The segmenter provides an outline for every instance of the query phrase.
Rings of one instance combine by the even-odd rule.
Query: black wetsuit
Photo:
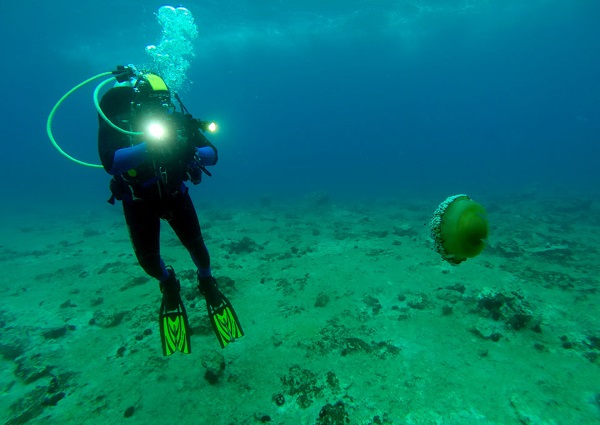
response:
[[[115,168],[116,151],[127,152],[127,148],[138,145],[143,142],[143,136],[132,136],[124,134],[109,126],[103,118],[99,117],[98,149],[101,161],[106,171],[114,176],[111,182],[111,190],[115,199],[122,200],[124,213],[130,236],[137,259],[147,274],[160,280],[165,277],[165,266],[160,256],[160,218],[167,221],[189,253],[201,273],[210,274],[210,257],[204,242],[196,212],[184,182],[192,178],[195,184],[199,181],[203,168],[202,161],[198,161],[197,148],[214,151],[206,165],[214,165],[217,161],[217,150],[198,129],[186,124],[190,120],[179,112],[168,117],[173,129],[178,129],[179,137],[170,142],[172,146],[167,153],[147,151],[143,153],[134,168],[125,172]],[[128,131],[142,131],[142,123],[145,117],[133,111],[134,90],[129,87],[117,87],[108,91],[102,98],[100,105],[106,116],[116,125]]]

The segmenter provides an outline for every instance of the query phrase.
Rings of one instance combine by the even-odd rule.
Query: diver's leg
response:
[[[201,276],[211,276],[210,265],[210,256],[204,241],[195,208],[189,194],[185,193],[178,196],[173,200],[170,217],[168,221],[176,234],[182,243],[187,249]]]
[[[180,283],[176,276],[172,267],[166,267],[164,262],[160,256],[160,217],[155,205],[144,201],[135,201],[131,203],[123,203],[126,221],[129,229],[130,238],[137,258],[139,263],[147,274],[155,278],[159,281],[159,286],[161,291],[164,295],[163,299],[166,310],[173,310],[177,309],[179,302]]]
[[[169,223],[189,253],[198,270],[198,279],[200,292],[204,295],[211,305],[216,306],[220,305],[222,301],[222,297],[216,286],[216,279],[212,277],[210,265],[210,256],[204,241],[195,208],[188,192],[173,198]]]
[[[137,260],[146,273],[160,281],[165,280],[169,278],[169,273],[160,255],[159,239],[160,233],[160,218],[154,207],[146,201],[137,200],[132,202],[123,202],[124,213],[129,232],[130,237]]]

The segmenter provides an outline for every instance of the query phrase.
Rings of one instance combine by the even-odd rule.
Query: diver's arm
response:
[[[148,157],[148,149],[145,141],[134,146],[123,148],[116,150],[114,154],[111,168],[107,170],[110,175],[118,175],[136,167],[145,162]]]
[[[211,166],[215,165],[218,161],[218,150],[203,134],[198,131],[196,131],[193,137],[196,154],[202,161],[204,166]]]
[[[201,159],[203,166],[212,166],[216,164],[218,160],[216,149],[211,146],[206,146],[202,147],[195,147],[196,155]]]

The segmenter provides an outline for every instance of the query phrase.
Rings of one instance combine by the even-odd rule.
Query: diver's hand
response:
[[[134,77],[136,72],[135,68],[131,65],[125,66],[121,65],[117,65],[115,70],[111,71],[118,83],[122,83],[129,80]]]

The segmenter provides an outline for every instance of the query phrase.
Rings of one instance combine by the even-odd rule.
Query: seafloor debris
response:
[[[95,325],[100,327],[107,328],[118,326],[122,322],[126,316],[130,315],[130,312],[126,311],[119,311],[121,312],[114,311],[100,310],[96,310],[93,316],[88,323],[91,325]]]
[[[526,301],[523,295],[516,291],[485,288],[477,295],[476,301],[477,303],[477,310],[480,315],[491,318],[495,321],[502,321],[509,329],[518,330],[524,328],[531,323],[531,327],[533,331],[541,332],[541,320],[533,320],[534,315],[531,309],[531,305]]]
[[[75,374],[71,373],[65,373],[58,375],[54,375],[48,372],[41,375],[35,379],[36,385],[34,389],[30,391],[18,401],[10,406],[10,410],[13,416],[6,423],[6,425],[18,425],[28,423],[42,414],[47,407],[56,406],[62,399],[66,397],[69,386],[69,382]],[[42,385],[43,379],[49,378],[48,385]]]
[[[319,382],[317,375],[310,370],[301,368],[299,365],[294,365],[289,368],[288,374],[281,377],[281,381],[287,389],[287,394],[295,398],[298,405],[303,408],[307,408],[313,403],[315,399],[321,395],[326,385],[324,382]]]
[[[321,408],[319,415],[316,422],[316,425],[345,425],[350,424],[350,420],[348,414],[346,410],[346,406],[344,402],[340,400],[333,405],[328,403]]]
[[[231,254],[235,255],[244,254],[249,254],[263,248],[262,246],[258,245],[255,241],[245,235],[242,239],[238,240],[237,241],[233,240],[227,243],[223,243],[220,247],[227,250]]]
[[[330,296],[326,293],[325,292],[321,292],[317,295],[314,306],[317,307],[326,307],[330,300]]]
[[[384,341],[366,340],[356,335],[356,330],[352,330],[348,328],[338,320],[332,319],[318,332],[319,338],[303,341],[298,344],[305,349],[308,356],[317,355],[324,355],[338,352],[342,356],[364,353],[375,356],[379,358],[384,358],[390,355],[396,355],[400,353],[402,348],[389,341]]]
[[[202,359],[202,365],[205,369],[204,379],[210,384],[213,385],[217,384],[219,380],[224,374],[226,366],[225,359],[222,354],[215,352],[207,356]]]
[[[315,373],[298,365],[294,365],[289,368],[288,374],[281,377],[281,381],[286,389],[286,394],[290,396],[301,408],[307,408],[313,404],[317,399],[325,399],[333,397],[338,398],[342,391],[339,380],[334,372],[329,371],[324,375]],[[273,396],[273,401],[279,406],[283,406],[286,402],[286,398],[282,392]]]

